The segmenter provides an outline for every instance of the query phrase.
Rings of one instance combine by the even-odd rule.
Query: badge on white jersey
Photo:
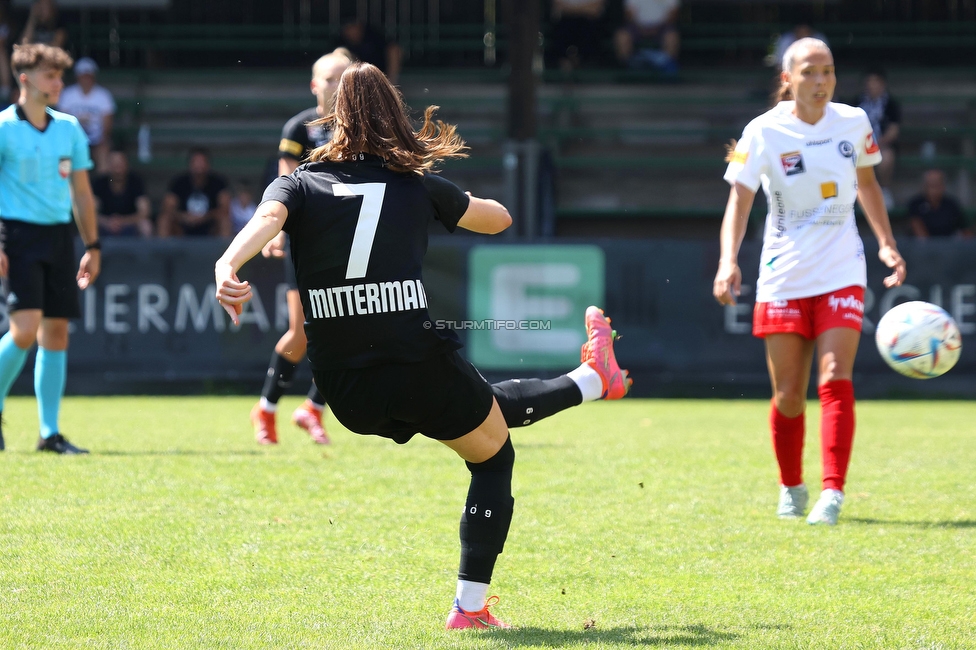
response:
[[[72,160],[68,157],[62,157],[59,161],[58,168],[59,174],[63,179],[67,179],[70,175],[72,170]]]
[[[781,155],[781,162],[786,176],[791,176],[806,172],[802,155],[798,150],[793,152],[785,153]]]
[[[880,149],[875,140],[873,132],[866,135],[865,148],[865,153],[870,154],[878,153]]]

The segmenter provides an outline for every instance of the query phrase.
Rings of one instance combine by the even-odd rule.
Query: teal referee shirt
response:
[[[40,130],[30,123],[19,105],[13,105],[0,112],[0,218],[16,220],[41,225],[68,224],[72,218],[70,183],[72,173],[81,170],[88,170],[93,167],[85,134],[75,117],[47,108],[48,123],[45,129]]]

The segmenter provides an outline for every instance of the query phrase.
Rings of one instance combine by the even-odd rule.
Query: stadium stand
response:
[[[976,168],[976,72],[956,64],[976,54],[976,17],[967,3],[904,2],[898,10],[828,2],[813,14],[790,3],[720,3],[689,0],[681,6],[682,69],[677,81],[668,83],[654,73],[602,68],[579,69],[571,73],[543,70],[538,95],[539,137],[552,163],[559,233],[586,234],[598,227],[650,234],[713,234],[728,190],[721,180],[723,145],[767,105],[773,74],[761,64],[779,33],[800,20],[814,22],[830,41],[839,65],[838,98],[854,97],[862,70],[880,61],[888,62],[891,89],[904,105],[900,160],[894,187],[899,217],[921,169],[935,166],[947,170],[951,190],[971,211],[973,204],[972,178]],[[240,16],[228,17],[202,3],[174,0],[168,12],[89,12],[68,26],[74,48],[107,63],[101,78],[118,100],[117,132],[133,152],[140,127],[147,127],[152,137],[152,160],[138,163],[152,196],[159,197],[166,177],[183,166],[185,153],[191,145],[206,145],[213,150],[215,170],[257,183],[274,151],[283,121],[312,102],[307,90],[307,67],[316,55],[331,48],[349,11],[364,12],[399,42],[407,58],[400,85],[413,108],[438,103],[443,118],[456,123],[472,147],[471,158],[449,164],[449,174],[478,193],[499,196],[506,113],[505,26],[494,0],[481,3],[431,2],[405,11],[403,2],[297,3],[300,11],[274,15],[265,4],[243,0]]]

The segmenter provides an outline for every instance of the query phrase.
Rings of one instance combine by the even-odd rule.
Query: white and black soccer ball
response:
[[[959,359],[962,347],[961,334],[953,318],[939,306],[921,301],[901,303],[884,314],[877,326],[875,336],[878,349],[883,359],[896,371],[911,378],[926,379],[940,376],[952,368]]]

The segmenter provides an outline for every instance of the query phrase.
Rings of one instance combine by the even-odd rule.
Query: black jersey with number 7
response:
[[[292,175],[279,177],[266,189],[263,201],[277,200],[289,210],[284,229],[288,234],[304,312],[309,357],[314,369],[355,368],[380,364],[417,362],[462,347],[454,331],[432,327],[427,308],[427,296],[422,277],[422,262],[428,246],[428,224],[435,218],[453,233],[470,200],[456,185],[433,174],[400,173],[387,169],[380,158],[365,155],[353,162],[321,162],[301,165]]]

